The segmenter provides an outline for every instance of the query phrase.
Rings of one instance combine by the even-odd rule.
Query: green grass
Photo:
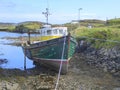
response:
[[[90,28],[92,29],[86,28],[79,28],[75,30],[73,31],[75,31],[76,39],[79,40],[84,39],[88,42],[92,43],[93,46],[97,48],[105,47],[108,48],[113,47],[117,45],[120,45],[120,29],[118,28],[112,28],[106,27],[103,27],[99,28]],[[114,42],[117,41],[119,42]],[[73,35],[73,32],[72,33]]]

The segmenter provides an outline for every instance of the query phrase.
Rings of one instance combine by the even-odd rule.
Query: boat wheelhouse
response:
[[[39,28],[40,36],[40,41],[44,41],[57,38],[68,35],[67,28],[68,27],[53,27],[53,28],[49,25],[44,25],[40,30]]]

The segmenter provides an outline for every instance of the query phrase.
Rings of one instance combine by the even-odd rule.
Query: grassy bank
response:
[[[116,45],[120,45],[120,29],[118,28],[112,28],[106,27],[103,27],[99,28],[90,28],[92,29],[86,28],[78,28],[74,31],[71,33],[75,33],[77,41],[78,40],[84,39],[93,44],[96,48],[105,47],[112,47]]]

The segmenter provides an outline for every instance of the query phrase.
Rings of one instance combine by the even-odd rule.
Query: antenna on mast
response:
[[[50,9],[46,8],[46,12],[42,12],[42,14],[44,14],[46,18],[46,22],[48,25],[48,16],[50,15],[49,10]]]
[[[48,0],[47,1],[47,5],[46,12],[42,12],[42,14],[44,14],[46,18],[46,22],[48,25],[48,19],[50,18],[48,18],[50,14],[49,11],[49,4]]]

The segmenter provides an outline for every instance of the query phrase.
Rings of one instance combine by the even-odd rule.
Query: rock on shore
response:
[[[116,46],[112,48],[102,48],[96,49],[89,44],[85,45],[84,44],[80,47],[79,48],[78,52],[84,55],[84,58],[87,64],[91,66],[95,66],[95,67],[103,69],[104,72],[109,72],[116,76],[119,76],[120,78],[120,47],[118,46]]]

